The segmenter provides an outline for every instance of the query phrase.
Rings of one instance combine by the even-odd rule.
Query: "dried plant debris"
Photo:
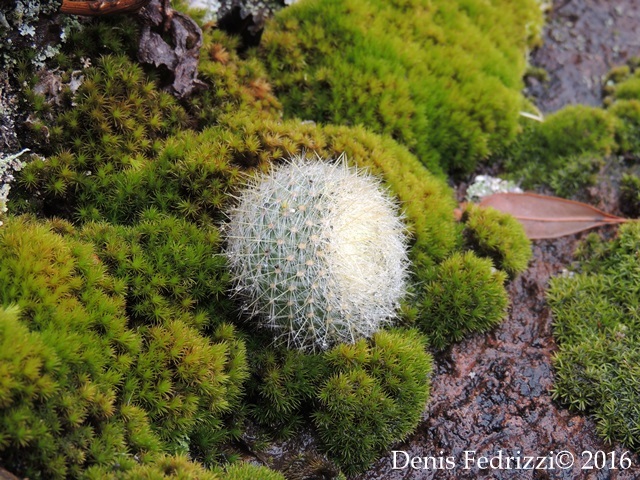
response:
[[[202,44],[202,31],[195,21],[186,15],[171,8],[168,0],[153,0],[137,14],[143,24],[138,50],[138,58],[141,62],[152,64],[157,67],[165,66],[173,75],[171,87],[172,93],[181,98],[187,97],[198,90],[206,88],[205,84],[197,78],[199,51]],[[170,39],[171,43],[166,42],[167,35]]]
[[[150,0],[93,0],[87,1],[63,0],[60,9],[61,13],[86,16],[96,16],[119,13],[135,12],[147,4]]]

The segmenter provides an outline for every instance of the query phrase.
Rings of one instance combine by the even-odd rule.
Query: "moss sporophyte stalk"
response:
[[[348,166],[342,157],[333,163],[294,157],[284,165],[260,177],[244,190],[230,213],[226,231],[228,246],[226,251],[235,280],[236,290],[244,300],[244,309],[291,347],[312,351],[324,350],[339,343],[353,343],[356,339],[369,337],[384,325],[389,324],[405,293],[408,270],[407,244],[404,226],[393,201],[381,188],[376,179]]]

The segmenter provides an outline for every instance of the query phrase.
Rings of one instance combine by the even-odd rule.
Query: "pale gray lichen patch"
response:
[[[475,178],[473,183],[468,188],[466,194],[467,201],[474,202],[479,202],[485,197],[497,193],[522,193],[523,191],[514,182],[487,175],[478,175]]]
[[[5,70],[0,70],[0,151],[15,151],[18,147],[18,140],[15,125],[15,116],[18,110],[18,103],[16,94],[9,81],[8,72]]]
[[[11,184],[14,180],[13,174],[20,171],[24,168],[25,162],[19,158],[29,151],[29,149],[24,149],[16,154],[8,154],[0,153],[0,218],[7,212],[7,205]],[[0,219],[0,226],[4,224]]]
[[[47,61],[56,55],[72,30],[81,28],[80,21],[76,17],[56,14],[61,4],[60,0],[20,0],[7,4],[0,4],[0,37],[4,38],[0,45],[0,66],[7,68],[14,67],[25,51],[33,51],[34,55],[30,57],[30,62],[36,69],[45,67]]]

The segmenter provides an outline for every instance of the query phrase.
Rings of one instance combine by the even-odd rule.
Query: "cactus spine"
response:
[[[395,203],[383,190],[375,178],[348,166],[342,157],[333,163],[294,157],[284,165],[253,181],[241,194],[237,205],[231,210],[227,227],[227,254],[237,290],[244,300],[244,308],[290,347],[308,351],[324,350],[338,343],[351,343],[361,337],[369,337],[392,319],[406,290],[408,263],[405,229]]]

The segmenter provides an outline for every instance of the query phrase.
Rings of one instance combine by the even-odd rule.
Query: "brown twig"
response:
[[[62,0],[62,4],[60,9],[60,13],[87,16],[95,16],[111,14],[133,12],[138,10],[148,4],[150,0],[104,0],[84,1]]]

